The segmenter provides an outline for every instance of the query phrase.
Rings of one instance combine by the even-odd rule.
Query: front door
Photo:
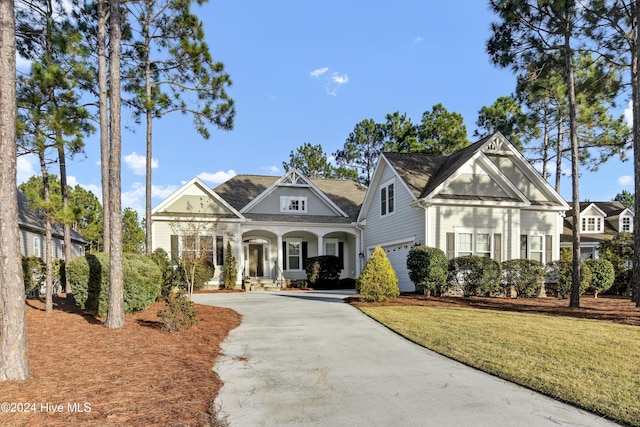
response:
[[[261,277],[264,275],[263,262],[263,244],[249,244],[249,275],[253,277]]]

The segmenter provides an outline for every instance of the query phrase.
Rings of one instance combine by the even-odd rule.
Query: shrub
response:
[[[444,252],[437,248],[422,246],[414,246],[409,252],[406,263],[411,281],[415,284],[417,290],[423,291],[426,295],[438,289],[446,283],[448,271],[448,260]]]
[[[590,259],[585,262],[591,268],[592,274],[592,280],[589,289],[593,291],[596,299],[599,292],[603,292],[609,289],[613,285],[615,278],[615,271],[613,265],[610,261],[603,259]]]
[[[45,280],[45,264],[41,258],[34,256],[26,257],[22,256],[22,267],[25,291],[35,293],[35,291],[39,291]]]
[[[502,262],[503,279],[508,286],[514,286],[516,291],[516,297],[522,296],[527,297],[534,297],[540,294],[544,282],[545,274],[544,265],[539,261],[527,259],[514,259]]]
[[[206,283],[210,281],[215,276],[215,265],[209,260],[200,258],[194,261],[188,261],[182,264],[179,269],[178,274],[181,289],[189,291],[189,286],[191,271],[193,271],[194,275],[193,282],[191,291],[198,291],[203,289]]]
[[[453,259],[449,261],[449,280],[453,283],[458,285],[462,288],[464,297],[475,296],[488,296],[500,290],[501,266],[499,262],[490,258],[477,256],[464,256]]]
[[[319,256],[307,258],[305,261],[304,267],[307,275],[307,279],[310,285],[315,288],[336,288],[339,282],[340,273],[342,269],[340,264],[340,260],[337,256],[327,255]]]
[[[108,305],[109,279],[109,255],[105,253],[97,253],[75,258],[68,263],[67,272],[76,303],[82,308],[101,316],[106,316]],[[132,254],[124,254],[123,261],[124,285],[124,310],[128,312],[145,309],[155,301],[161,290],[161,270],[151,259]]]
[[[572,287],[572,283],[573,265],[572,261],[562,260],[547,263],[547,268],[546,277],[548,293],[554,293],[557,297],[566,298],[571,293]],[[582,262],[581,265],[581,274],[580,295],[584,294],[590,285],[592,276],[591,268],[586,263]]]
[[[162,248],[158,248],[151,254],[150,258],[160,269],[162,275],[160,296],[166,299],[174,290],[178,283],[176,271],[173,266],[166,251]]]
[[[225,255],[223,277],[223,285],[225,289],[235,289],[236,285],[237,275],[237,260],[233,255],[231,245],[229,241],[227,243]]]
[[[157,314],[163,321],[163,329],[169,332],[179,332],[185,330],[198,323],[197,312],[193,307],[193,302],[191,301],[183,294],[175,295],[171,294],[168,300],[166,308],[159,310]]]
[[[374,250],[356,282],[356,291],[360,294],[362,301],[370,301],[377,302],[382,301],[395,300],[399,294],[398,280],[395,272],[383,249],[378,246]]]

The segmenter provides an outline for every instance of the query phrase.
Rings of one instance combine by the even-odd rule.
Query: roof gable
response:
[[[172,194],[152,210],[152,215],[158,216],[175,215],[201,215],[221,217],[230,217],[241,218],[242,216],[237,210],[212,190],[205,184],[199,178],[195,177]]]

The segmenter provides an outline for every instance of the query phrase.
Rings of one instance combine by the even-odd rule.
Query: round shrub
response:
[[[189,291],[189,283],[191,279],[191,273],[194,272],[193,285],[192,291],[199,291],[203,289],[206,283],[207,283],[215,276],[215,265],[209,260],[200,258],[194,261],[190,260],[185,261],[180,267],[177,273],[180,286],[184,290]]]
[[[553,261],[547,264],[546,278],[548,293],[552,293],[561,298],[566,298],[571,294],[573,278],[572,279],[573,269],[573,261],[563,260],[558,261]],[[592,278],[592,271],[588,264],[583,261],[580,265],[581,274],[580,295],[583,295],[590,286]]]
[[[453,259],[449,261],[449,279],[452,283],[461,287],[465,297],[476,296],[489,296],[499,291],[500,287],[501,273],[501,266],[499,262],[490,258],[477,256],[464,256]]]
[[[399,296],[398,280],[395,272],[383,249],[378,246],[374,250],[356,282],[356,291],[361,295],[361,300],[366,301],[380,302],[381,301],[395,300]]]
[[[67,272],[76,303],[83,309],[101,316],[105,316],[108,308],[109,278],[109,253],[88,254],[84,257],[76,257],[68,263]],[[150,259],[133,254],[124,254],[123,259],[124,285],[124,304],[125,312],[129,312],[144,309],[152,304],[160,294],[162,275],[160,268]]]
[[[414,246],[409,252],[406,263],[409,270],[409,276],[411,280],[415,285],[417,290],[421,291],[427,294],[437,290],[446,283],[448,272],[448,260],[444,252],[437,248],[422,246]]]
[[[613,285],[615,278],[615,270],[612,263],[605,259],[590,259],[585,262],[591,268],[592,274],[592,280],[589,289],[593,291],[596,299],[599,292],[607,291]]]
[[[503,278],[507,286],[514,286],[516,293],[516,297],[522,296],[525,297],[534,297],[540,294],[544,282],[545,274],[544,264],[536,260],[526,259],[514,259],[502,262]]]

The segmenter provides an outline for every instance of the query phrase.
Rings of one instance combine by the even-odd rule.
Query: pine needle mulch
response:
[[[197,325],[183,332],[171,334],[163,331],[156,311],[164,307],[164,303],[156,303],[146,310],[126,315],[126,327],[116,330],[104,328],[103,321],[81,311],[63,298],[56,298],[54,313],[45,313],[43,301],[35,299],[26,300],[29,361],[32,376],[24,381],[9,381],[0,386],[0,402],[3,406],[0,416],[0,425],[13,426],[213,426],[217,409],[213,407],[213,402],[222,384],[212,368],[220,351],[220,344],[232,329],[239,325],[242,316],[226,308],[195,305],[199,320]],[[7,412],[7,409],[21,412]]]

